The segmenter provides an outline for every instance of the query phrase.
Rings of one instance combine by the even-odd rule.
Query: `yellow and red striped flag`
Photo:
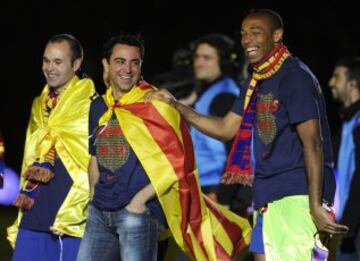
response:
[[[165,103],[155,100],[150,103],[143,103],[144,94],[154,90],[147,82],[142,82],[121,98],[119,103],[115,104],[110,87],[103,97],[109,109],[100,119],[99,124],[106,124],[114,113],[127,140],[137,156],[149,178],[157,194],[171,232],[177,244],[192,260],[228,260],[249,244],[251,231],[251,227],[247,219],[238,216],[207,198],[201,192],[191,138],[185,122],[178,112],[172,107]]]

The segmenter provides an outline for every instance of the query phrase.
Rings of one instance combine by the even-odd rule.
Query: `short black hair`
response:
[[[199,38],[192,43],[191,46],[192,51],[195,53],[199,45],[203,44],[207,44],[214,48],[217,52],[219,57],[219,64],[223,75],[229,75],[233,73],[235,65],[235,61],[237,57],[235,50],[235,45],[234,40],[226,35],[217,33],[210,33]]]
[[[342,66],[346,68],[347,70],[347,76],[348,80],[352,80],[356,81],[356,85],[359,91],[360,91],[360,57],[354,56],[350,57],[344,57],[340,59],[339,60],[336,65],[337,66]]]
[[[117,44],[122,44],[130,46],[139,48],[141,59],[145,58],[144,57],[145,51],[144,41],[140,34],[125,33],[121,33],[121,34],[111,37],[104,45],[103,50],[103,58],[107,59],[109,61],[111,55],[114,47]]]
[[[64,41],[65,41],[69,44],[72,55],[71,59],[72,63],[76,60],[79,59],[83,59],[84,54],[82,45],[81,45],[80,41],[76,39],[73,35],[67,34],[58,34],[53,36],[52,36],[48,42],[49,43],[60,43]]]
[[[253,9],[246,15],[258,14],[262,14],[267,16],[270,20],[272,24],[273,28],[273,30],[280,29],[284,29],[284,25],[282,17],[276,12],[270,9]]]

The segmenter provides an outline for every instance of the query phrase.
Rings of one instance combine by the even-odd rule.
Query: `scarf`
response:
[[[48,153],[42,158],[38,158],[26,171],[24,174],[24,178],[26,179],[24,186],[15,200],[14,205],[25,210],[29,210],[33,207],[34,201],[40,191],[40,187],[41,183],[48,183],[54,176],[53,168],[55,163],[56,153],[55,147],[53,145]],[[45,123],[47,123],[51,112],[55,107],[58,101],[58,94],[52,89],[50,89],[43,105],[43,118]]]
[[[158,198],[165,215],[169,229],[178,246],[193,260],[228,260],[249,243],[251,228],[247,220],[238,216],[204,196],[201,192],[191,139],[185,122],[179,113],[171,106],[163,102],[154,100],[149,103],[143,103],[143,98],[146,93],[153,91],[152,87],[143,81],[136,85],[116,103],[113,98],[111,88],[109,88],[103,97],[108,109],[99,120],[99,125],[106,125],[110,120],[113,114],[115,114],[121,129],[140,162],[156,192]]]
[[[251,186],[253,181],[253,169],[251,165],[251,146],[254,122],[256,115],[256,94],[260,82],[271,77],[277,73],[286,59],[290,56],[290,54],[286,46],[282,44],[280,44],[273,50],[263,62],[253,65],[253,73],[248,87],[246,91],[244,103],[244,112],[242,120],[227,161],[225,173],[221,181],[226,184],[232,184],[237,183]]]

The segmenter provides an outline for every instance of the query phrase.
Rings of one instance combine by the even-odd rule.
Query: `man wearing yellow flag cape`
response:
[[[91,99],[95,93],[93,82],[89,79],[81,79],[75,74],[79,71],[83,58],[83,50],[79,41],[71,35],[61,34],[52,37],[47,44],[43,56],[42,68],[47,84],[39,97],[34,100],[27,132],[21,178],[21,192],[13,204],[20,208],[18,217],[13,225],[8,230],[8,238],[14,249],[13,260],[75,260],[80,246],[80,241],[84,231],[89,197],[89,191],[87,169],[90,157],[88,150],[88,115]]]
[[[89,148],[91,155],[89,170],[90,187],[92,196],[85,233],[79,251],[78,260],[117,260],[120,256],[122,260],[157,260],[157,243],[161,229],[167,225],[178,246],[193,260],[230,260],[232,256],[249,243],[250,227],[247,221],[224,209],[202,196],[198,180],[191,140],[185,123],[177,111],[167,104],[159,101],[148,103],[143,102],[144,95],[155,88],[141,79],[141,68],[144,55],[144,45],[139,35],[123,34],[112,38],[105,44],[102,63],[110,85],[105,95],[94,100],[90,106],[89,125],[91,134]]]

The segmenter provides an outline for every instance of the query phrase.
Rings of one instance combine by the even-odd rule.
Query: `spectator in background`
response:
[[[360,236],[359,232],[360,218],[360,210],[359,206],[360,192],[360,57],[349,57],[340,59],[336,65],[329,83],[333,98],[342,104],[341,118],[343,122],[341,130],[341,134],[334,147],[339,149],[334,153],[337,155],[336,167],[337,171],[337,189],[339,200],[339,204],[336,213],[337,220],[349,227],[348,233],[341,238],[337,254],[337,260],[360,260]]]
[[[196,87],[190,97],[195,97],[192,105],[197,112],[205,115],[222,117],[230,110],[233,103],[239,94],[240,88],[231,76],[235,76],[235,63],[236,57],[235,48],[233,40],[225,35],[219,34],[209,34],[197,39],[192,45],[193,53],[193,70],[196,83]],[[220,184],[226,161],[227,149],[224,143],[206,135],[194,128],[191,128],[191,133],[194,144],[195,155],[199,171],[200,182],[203,192],[215,200],[219,201]],[[223,197],[219,202],[224,204],[229,205],[229,201]],[[180,102],[185,103],[181,99]],[[222,197],[225,194],[221,193]]]
[[[170,91],[181,103],[192,107],[197,111],[210,116],[216,116],[223,117],[230,109],[232,104],[239,94],[239,87],[235,79],[243,79],[248,73],[248,63],[244,62],[240,72],[238,72],[239,58],[239,54],[233,40],[226,35],[213,33],[201,37],[192,43],[190,50],[182,48],[175,52],[172,59],[173,67],[171,71],[157,76],[154,81],[160,88],[164,88]],[[237,213],[246,216],[248,207],[251,205],[251,188],[241,185],[224,185],[219,183],[222,173],[223,175],[226,158],[231,146],[231,141],[224,143],[205,135],[192,127],[191,134],[193,139],[196,158],[198,165],[201,185],[204,192],[214,199],[229,207]]]

